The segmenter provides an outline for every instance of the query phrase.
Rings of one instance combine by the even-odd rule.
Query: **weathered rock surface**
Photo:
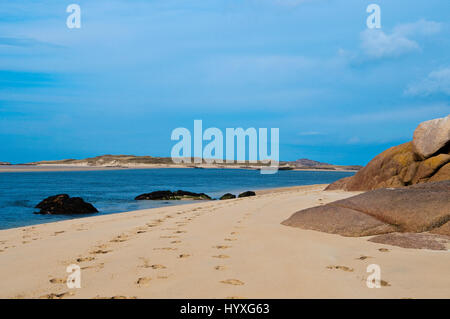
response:
[[[376,236],[369,239],[369,241],[382,244],[387,244],[401,247],[406,248],[423,249],[438,250],[447,250],[450,246],[450,236],[443,236],[427,233],[389,233]]]
[[[236,195],[229,193],[228,193],[224,194],[224,195],[220,197],[220,200],[222,200],[235,199],[236,197]]]
[[[413,140],[413,144],[414,152],[419,155],[423,158],[427,158],[438,152],[438,151],[446,146],[450,140],[450,114],[446,117],[432,120],[424,122],[419,125],[414,132]]]
[[[413,141],[390,148],[378,155],[373,159],[353,176],[339,180],[329,185],[325,190],[335,190],[340,189],[350,191],[359,191],[370,190],[387,187],[401,187],[421,183],[450,180],[450,115],[445,118],[437,119],[421,123],[415,131]]]
[[[248,191],[241,193],[237,196],[240,198],[245,197],[256,196],[256,193],[252,191]]]
[[[384,234],[396,232],[405,233],[414,233],[431,232],[435,234],[450,236],[450,181],[445,181],[414,185],[409,187],[381,189],[371,191],[342,200],[337,201],[324,205],[303,210],[294,214],[288,219],[282,222],[283,225],[355,237]],[[403,236],[396,236],[393,244]]]
[[[371,216],[356,210],[330,205],[326,205],[310,208],[296,213],[286,220],[282,222],[283,225],[335,234],[350,237],[369,236],[397,231],[397,227],[385,223]]]
[[[61,194],[49,197],[48,197],[35,206],[41,210],[37,214],[86,214],[97,213],[98,211],[92,204],[85,202],[82,198],[78,197],[71,197],[66,194]]]
[[[211,200],[211,197],[210,197],[204,193],[197,193],[180,190],[174,192],[167,190],[165,191],[156,191],[149,193],[142,194],[136,197],[135,196],[135,200]]]

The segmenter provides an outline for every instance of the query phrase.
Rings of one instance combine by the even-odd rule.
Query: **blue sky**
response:
[[[337,164],[364,164],[384,149],[411,139],[414,128],[423,121],[450,114],[450,0],[407,1],[323,0],[145,0],[47,1],[0,0],[0,161],[21,162],[94,156],[104,154],[124,154],[168,156],[175,142],[170,140],[171,131],[178,127],[193,128],[193,119],[203,119],[203,127],[269,127],[280,127],[280,158],[288,161],[304,157]],[[380,4],[382,29],[370,31],[366,25],[366,7],[372,3]],[[81,5],[82,29],[68,29],[66,8],[71,2]]]

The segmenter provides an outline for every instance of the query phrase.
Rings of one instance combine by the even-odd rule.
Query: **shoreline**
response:
[[[173,207],[175,206],[180,207],[190,205],[194,205],[198,203],[216,202],[221,200],[215,199],[211,200],[199,200],[194,203],[192,201],[184,202],[184,200],[172,201],[178,203],[171,205],[166,205],[159,207],[142,209],[110,213],[98,214],[91,214],[88,216],[81,215],[78,217],[71,218],[58,221],[52,221],[26,225],[27,226],[20,226],[8,228],[0,229],[0,237],[2,231],[16,229],[31,227],[42,225],[46,225],[55,223],[59,223],[76,220],[93,218],[98,217],[112,215],[116,215],[133,213],[135,212],[152,210],[167,207]],[[282,187],[258,189],[253,189],[257,196],[258,195],[273,194],[288,191],[301,190],[305,187],[320,187],[324,188],[330,184],[315,184],[311,185],[305,185]]]
[[[0,173],[9,173],[32,172],[60,172],[83,171],[97,171],[120,170],[150,169],[172,168],[207,169],[232,169],[255,170],[259,168],[247,167],[213,166],[209,165],[201,166],[201,165],[193,167],[189,166],[179,165],[153,164],[149,165],[123,166],[98,166],[76,165],[67,164],[65,165],[57,164],[25,165],[0,165]],[[295,168],[287,171],[301,171],[324,172],[357,172],[357,170],[333,169],[316,169],[312,168],[304,169]]]
[[[0,291],[0,298],[210,298],[448,298],[450,291],[450,277],[446,276],[450,259],[448,252],[408,249],[366,241],[367,237],[346,237],[284,226],[279,224],[298,210],[349,197],[356,193],[337,191],[323,191],[323,185],[309,185],[260,191],[254,197],[202,202],[61,221],[0,231],[0,280],[5,288]],[[365,268],[370,264],[379,264],[382,270],[382,277],[389,285],[378,289],[369,289],[365,283],[368,274]],[[65,285],[66,267],[72,264],[80,265],[82,275],[81,289],[70,289]],[[427,276],[422,275],[427,268]],[[347,268],[334,269],[338,266]]]

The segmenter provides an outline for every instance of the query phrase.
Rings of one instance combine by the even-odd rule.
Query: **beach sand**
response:
[[[114,297],[141,298],[433,298],[450,298],[450,255],[448,251],[436,251],[407,249],[368,242],[366,238],[351,238],[283,226],[279,223],[298,210],[345,198],[356,194],[338,191],[323,192],[324,185],[314,185],[258,192],[258,196],[233,200],[200,202],[191,204],[85,218],[0,231],[0,298],[110,298]],[[371,264],[379,264],[384,287],[369,289],[366,285],[366,267]],[[77,263],[81,268],[81,289],[68,289],[65,283],[67,277],[66,266]]]

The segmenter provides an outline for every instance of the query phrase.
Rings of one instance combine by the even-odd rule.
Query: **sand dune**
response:
[[[92,217],[0,231],[0,298],[251,298],[448,298],[450,294],[450,254],[446,251],[436,251],[409,249],[368,242],[366,238],[351,238],[282,226],[281,222],[298,210],[345,198],[356,194],[339,191],[323,192],[324,184],[260,192],[257,196],[231,200],[206,202]],[[67,277],[66,266],[77,263],[81,268],[81,289],[68,289],[65,283]],[[368,264],[380,264],[383,287],[370,289],[366,285]]]

